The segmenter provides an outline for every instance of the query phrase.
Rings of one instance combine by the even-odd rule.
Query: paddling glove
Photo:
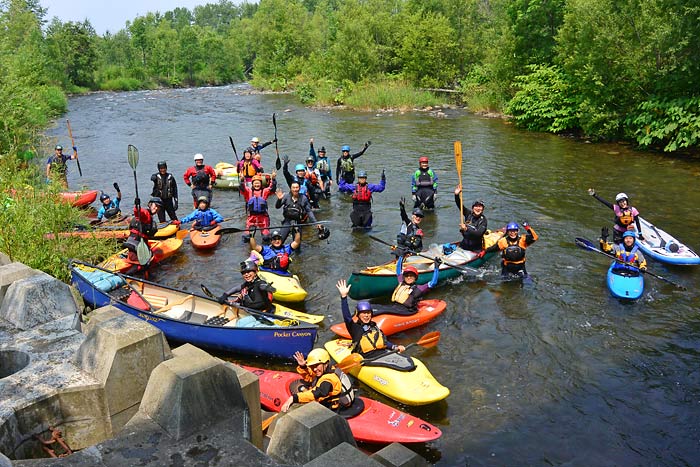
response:
[[[289,162],[289,156],[285,154],[286,155],[283,155],[282,159],[285,164],[288,164]]]
[[[217,298],[217,302],[220,304],[224,304],[227,302],[228,296],[227,294],[223,294]]]
[[[485,256],[486,252],[485,250],[481,250],[477,255],[478,258],[483,258]]]
[[[243,233],[242,238],[243,243],[249,243],[251,239],[251,235],[249,234],[244,234]]]
[[[118,183],[115,182],[114,181],[113,186],[117,192],[120,192],[120,188],[118,184]]]
[[[178,225],[177,226],[181,225],[181,221],[176,219],[170,222],[174,225]]]
[[[527,221],[523,221],[522,224],[523,227],[526,231],[530,229],[530,226],[528,222]]]
[[[217,224],[216,220],[212,220],[209,225],[213,226]]]
[[[77,152],[77,148],[78,147],[74,146],[72,148],[74,152]]]
[[[609,231],[608,227],[603,227],[601,230],[601,239],[605,242],[607,242],[607,239],[609,235]]]

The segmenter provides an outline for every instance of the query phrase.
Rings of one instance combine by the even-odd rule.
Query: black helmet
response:
[[[240,263],[240,272],[243,273],[251,271],[257,271],[257,264],[253,261],[249,259]]]
[[[159,169],[163,168],[167,168],[167,164],[166,161],[159,161],[157,164],[157,168]]]
[[[246,152],[251,154],[251,155],[255,152],[253,148],[249,146],[249,147],[246,148],[243,153],[245,154]]]
[[[100,202],[104,203],[105,200],[109,200],[110,198],[110,196],[104,193],[100,195]]]
[[[323,226],[322,227],[318,232],[318,238],[321,240],[327,239],[330,235],[330,231],[327,227]]]
[[[325,146],[322,146],[319,150],[318,152],[319,154],[322,153],[326,153],[326,151]]]
[[[274,240],[275,239],[277,238],[282,239],[282,236],[279,230],[276,230],[272,232],[270,238]]]
[[[479,205],[483,208],[485,207],[484,202],[481,200],[475,200],[472,205],[472,208]]]
[[[420,208],[416,208],[412,210],[412,215],[422,218],[424,217],[424,213]]]
[[[157,205],[161,207],[163,207],[163,202],[161,198],[159,197],[153,197],[149,200],[148,204],[150,204],[152,203]]]

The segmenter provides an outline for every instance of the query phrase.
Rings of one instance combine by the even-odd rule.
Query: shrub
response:
[[[636,140],[639,145],[644,147],[657,146],[662,146],[664,151],[671,152],[681,149],[700,145],[700,97],[690,97],[669,100],[656,98],[643,102],[637,106],[636,111],[626,119],[625,123],[628,127],[629,136]]]

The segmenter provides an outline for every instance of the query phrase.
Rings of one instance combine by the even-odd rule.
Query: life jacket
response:
[[[112,201],[109,208],[105,210],[103,216],[107,219],[111,219],[115,217],[121,213],[121,212],[120,208],[115,205]]]
[[[328,162],[327,158],[320,158],[317,163],[316,167],[319,171],[321,174],[328,173],[330,170],[329,162]]]
[[[210,183],[210,176],[205,172],[205,167],[199,168],[195,166],[196,174],[192,178],[192,183],[195,188],[200,189],[206,189]]]
[[[346,157],[348,158],[341,157],[341,159],[340,166],[343,172],[348,173],[354,172],[354,165],[353,161],[351,157]]]
[[[374,322],[371,322],[370,329],[362,334],[359,340],[354,347],[353,352],[358,352],[364,354],[374,350],[386,348],[386,341],[384,335]]]
[[[249,214],[267,214],[268,208],[267,200],[261,196],[263,190],[260,190],[257,195],[253,194],[249,199],[246,204],[247,209]]]
[[[639,262],[639,258],[637,254],[638,246],[635,244],[629,252],[621,246],[616,253],[616,257],[622,261],[627,263],[636,264]],[[630,266],[618,263],[615,266],[616,269],[637,269],[635,268],[631,268]]]
[[[299,198],[296,202],[290,196],[291,203],[285,204],[283,211],[283,216],[288,219],[293,220],[300,221],[303,219],[305,212],[301,205],[301,193]]]
[[[417,289],[416,284],[410,285],[401,282],[395,289],[392,295],[392,302],[398,303],[405,306],[410,309],[413,309],[416,305],[416,298],[414,293]]]
[[[434,174],[431,169],[425,170],[419,169],[415,172],[414,177],[416,180],[416,186],[419,188],[424,187],[433,188],[434,180]]]
[[[245,282],[241,288],[241,294],[240,305],[257,310],[266,311],[270,309],[272,305],[272,294],[273,293],[262,289],[268,284],[259,277],[258,277],[251,282]]]
[[[318,178],[315,172],[312,170],[307,169],[305,176],[305,179],[313,186],[318,184]]]
[[[165,178],[158,173],[155,180],[154,187],[152,192],[152,196],[157,197],[164,199],[169,199],[174,197],[174,178],[171,173],[166,173]]]
[[[290,256],[283,245],[280,249],[277,249],[272,246],[268,246],[270,252],[275,255],[263,259],[263,266],[270,269],[282,270],[286,271],[288,267],[291,260]]]
[[[619,221],[618,224],[625,227],[630,225],[634,221],[634,217],[631,210],[630,209],[626,209],[622,211],[621,211],[620,215],[615,218]]]
[[[369,188],[369,185],[367,184],[362,185],[358,183],[356,186],[352,196],[353,201],[360,204],[367,204],[371,203],[372,193]]]
[[[251,158],[251,161],[243,160],[242,169],[239,174],[247,178],[251,178],[255,175],[257,174],[257,170],[253,164]]]
[[[130,222],[129,227],[131,233],[139,237],[148,238],[152,238],[158,230],[158,225],[156,221],[153,217],[149,211],[147,216],[143,216],[146,218],[142,226],[142,222],[139,221],[139,214],[135,213]]]
[[[334,368],[333,372],[337,377],[340,382],[341,388],[341,392],[332,398],[331,399],[338,402],[338,404],[341,408],[345,408],[350,407],[353,403],[355,399],[355,391],[352,386],[352,383],[348,375],[338,368]]]
[[[508,246],[503,250],[502,255],[503,260],[504,264],[520,264],[524,263],[525,259],[525,249],[520,244],[520,237],[517,237],[514,243],[507,239]]]

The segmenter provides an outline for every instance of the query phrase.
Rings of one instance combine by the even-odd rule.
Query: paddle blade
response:
[[[598,250],[592,242],[584,238],[579,237],[575,237],[575,244],[580,248],[592,251]]]
[[[229,136],[230,143],[237,161],[239,160],[235,146],[233,140],[231,136]]]
[[[179,229],[176,234],[176,238],[180,240],[183,240],[189,234],[189,230],[187,229]]]
[[[130,166],[135,171],[139,161],[139,154],[138,149],[134,146],[130,144],[128,146],[128,162]]]
[[[275,166],[277,170],[280,170],[281,166],[281,162],[278,154],[277,157],[276,161]]]
[[[279,412],[264,420],[262,423],[262,430],[263,432],[267,430],[272,423],[277,417],[281,412]]]
[[[200,287],[204,294],[210,298],[216,298],[212,292],[203,284],[200,284]]]
[[[436,331],[425,334],[418,342],[417,340],[417,345],[426,348],[431,348],[436,346],[440,340],[441,334],[439,331]]]
[[[342,371],[346,373],[355,368],[361,366],[363,359],[362,355],[355,353],[351,353],[348,357],[344,358],[341,362],[338,363],[337,367]]]
[[[234,233],[238,233],[246,231],[248,231],[248,229],[243,229],[232,227],[224,227],[215,232],[214,231],[214,235],[221,235]]]

